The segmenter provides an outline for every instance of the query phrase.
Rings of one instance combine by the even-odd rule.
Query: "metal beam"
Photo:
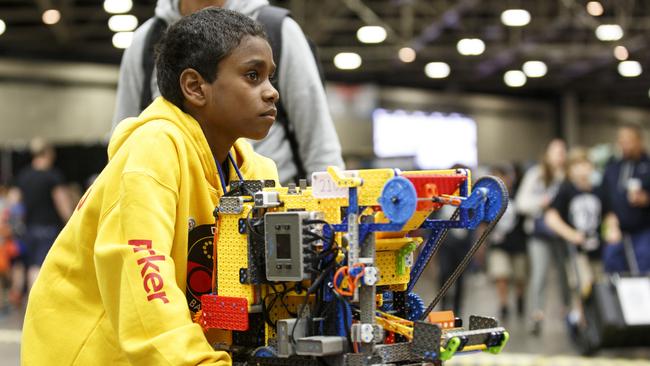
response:
[[[456,4],[448,9],[439,17],[423,29],[421,33],[410,42],[411,46],[417,51],[421,50],[441,35],[444,29],[450,26],[458,24],[463,13],[472,8],[477,2],[477,0],[461,0]]]

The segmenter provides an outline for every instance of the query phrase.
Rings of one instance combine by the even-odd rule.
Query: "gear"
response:
[[[408,320],[414,321],[419,319],[425,311],[425,303],[417,293],[413,292],[409,292],[407,295],[407,316]]]

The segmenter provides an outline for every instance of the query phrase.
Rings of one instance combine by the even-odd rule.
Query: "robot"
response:
[[[212,252],[214,264],[212,293],[201,295],[201,309],[194,318],[205,329],[214,347],[230,352],[236,365],[371,365],[441,363],[457,354],[480,350],[498,354],[508,342],[509,334],[494,318],[471,316],[468,330],[462,328],[462,321],[449,311],[431,312],[434,307],[465,268],[506,209],[508,196],[505,186],[497,177],[483,177],[472,186],[470,170],[401,171],[396,169],[340,170],[331,166],[327,171],[313,173],[311,187],[302,180],[299,186],[275,187],[273,181],[233,181],[214,212],[216,223]],[[486,227],[449,280],[444,285],[428,307],[413,290],[424,269],[440,247],[449,229],[456,228],[475,229],[482,224]],[[456,210],[450,219],[435,219],[430,216],[444,205],[456,206]]]

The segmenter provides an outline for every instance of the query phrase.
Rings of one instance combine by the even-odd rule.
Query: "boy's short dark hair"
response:
[[[206,81],[211,83],[216,79],[218,63],[232,52],[247,35],[268,39],[261,25],[245,15],[229,10],[213,7],[208,7],[181,19],[169,27],[156,47],[156,63],[158,87],[162,96],[182,109],[184,99],[179,82],[181,73],[188,68],[196,70]]]

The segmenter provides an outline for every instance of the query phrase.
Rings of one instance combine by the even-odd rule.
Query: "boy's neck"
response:
[[[199,124],[207,141],[213,156],[218,164],[224,163],[227,159],[228,153],[234,144],[237,138],[232,137],[215,127],[203,122],[205,120],[200,112],[191,110],[192,109],[186,107],[189,113]]]
[[[202,128],[212,153],[218,164],[223,164],[227,159],[228,153],[233,145],[235,141],[227,138],[221,134],[215,133],[207,133],[206,129]]]

